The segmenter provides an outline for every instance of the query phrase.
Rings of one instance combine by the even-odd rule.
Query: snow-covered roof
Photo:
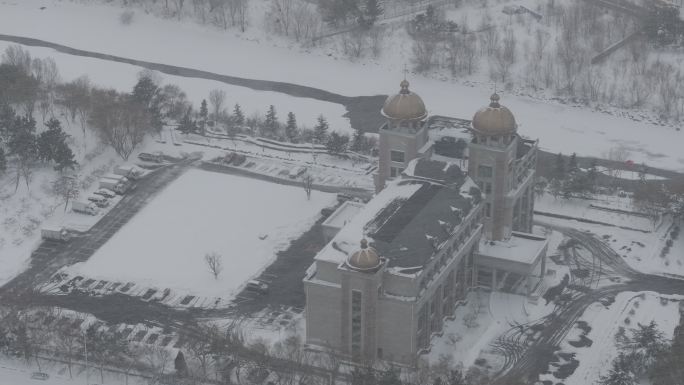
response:
[[[474,204],[469,192],[463,193],[460,188],[471,179],[455,168],[459,175],[454,174],[449,183],[440,183],[433,181],[410,178],[397,180],[390,183],[359,212],[333,239],[316,257],[317,260],[341,263],[352,253],[358,249],[359,241],[365,237],[378,252],[379,256],[388,259],[388,267],[407,267],[424,266],[430,258],[458,228],[462,219],[470,212]]]
[[[336,228],[342,228],[345,224],[349,223],[356,214],[363,208],[364,204],[359,202],[351,201],[346,201],[331,214],[322,224],[324,226],[328,226]]]
[[[491,241],[483,238],[480,243],[478,254],[489,257],[524,264],[533,264],[547,243],[546,238],[538,236],[532,234],[513,232],[509,239],[501,241]]]

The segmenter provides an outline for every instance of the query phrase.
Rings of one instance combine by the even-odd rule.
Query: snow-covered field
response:
[[[611,224],[628,228],[646,231],[654,231],[657,224],[647,217],[609,210],[620,210],[628,212],[639,212],[632,204],[631,199],[605,195],[597,195],[590,199],[583,199],[575,198],[565,199],[561,197],[556,198],[552,195],[547,193],[535,198],[535,211],[556,214],[576,218]],[[537,215],[535,218],[541,221],[546,221],[546,216]]]
[[[220,89],[226,92],[225,108],[231,111],[236,103],[240,104],[247,118],[256,113],[263,116],[270,105],[274,105],[279,119],[284,122],[288,112],[294,112],[300,126],[313,127],[319,115],[325,116],[329,123],[331,130],[351,134],[352,130],[348,119],[342,116],[347,112],[342,105],[305,98],[299,98],[275,92],[257,91],[244,87],[234,86],[217,81],[160,74],[163,84],[174,84],[179,86],[187,95],[189,101],[198,109],[202,99],[207,99],[211,90]],[[130,92],[137,81],[139,72],[144,68],[132,65],[102,60],[64,54],[48,48],[21,46],[35,58],[53,57],[58,67],[63,81],[71,81],[86,74],[94,85],[104,88],[112,88],[122,92]],[[0,41],[0,53],[13,44],[5,41]]]
[[[335,202],[335,195],[314,191],[309,201],[303,188],[279,185],[241,177],[190,169],[170,185],[117,233],[85,263],[72,266],[72,271],[94,278],[142,283],[160,288],[172,288],[200,295],[226,297],[234,293],[250,278],[258,274],[271,261],[275,259],[277,251],[286,248],[290,241],[309,228],[318,217],[320,209]],[[217,279],[213,278],[204,260],[206,253],[217,252],[222,258],[223,270]]]
[[[561,381],[568,385],[584,385],[595,382],[599,375],[605,374],[617,352],[615,344],[615,336],[620,326],[627,328],[636,328],[638,323],[645,325],[651,322],[655,321],[667,340],[672,340],[674,329],[679,323],[679,304],[683,297],[662,296],[652,292],[637,293],[631,292],[625,292],[617,295],[615,302],[607,307],[598,302],[591,305],[579,320],[587,322],[588,326],[593,329],[585,336],[593,341],[592,346],[579,348],[571,346],[568,341],[576,340],[582,332],[577,328],[573,329],[571,333],[561,345],[561,351],[575,353],[575,359],[579,361],[579,366],[571,376],[566,379],[560,380],[550,374],[542,376],[541,380],[550,380],[554,383]],[[660,298],[666,298],[662,303]],[[669,301],[670,297],[676,301]]]
[[[0,5],[0,33],[39,38],[83,49],[114,54],[144,60],[179,65],[242,77],[283,81],[316,87],[348,95],[367,95],[396,92],[405,61],[381,60],[361,65],[338,59],[333,53],[322,50],[306,51],[298,46],[267,36],[258,25],[243,35],[200,26],[193,23],[159,19],[136,11],[134,23],[125,27],[118,22],[120,7],[46,0],[29,0],[18,2],[5,0]],[[522,135],[540,139],[542,148],[555,152],[574,152],[586,156],[602,156],[612,148],[622,146],[631,152],[630,159],[638,163],[644,162],[651,166],[684,171],[684,159],[680,150],[683,133],[671,129],[590,110],[525,97],[504,95],[502,102],[516,114]],[[420,76],[410,76],[411,88],[422,96],[430,113],[469,118],[478,109],[487,103],[491,88],[487,86],[471,87],[454,81],[431,79]]]

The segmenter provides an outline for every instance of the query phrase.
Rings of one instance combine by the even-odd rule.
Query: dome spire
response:
[[[491,95],[490,100],[490,104],[489,106],[493,108],[499,108],[500,106],[499,102],[500,98],[500,96],[495,92]]]

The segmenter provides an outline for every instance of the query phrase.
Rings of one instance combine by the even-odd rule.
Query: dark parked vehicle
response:
[[[245,288],[247,291],[254,292],[260,294],[266,294],[269,292],[269,288],[268,284],[265,283],[260,281],[255,280],[251,280],[249,281],[248,281]]]
[[[108,189],[104,188],[101,188],[93,192],[93,194],[99,195],[105,198],[112,198],[116,196],[116,193]]]
[[[239,154],[235,153],[234,157],[233,155],[232,163],[233,165],[238,166],[242,164],[246,161],[246,156],[242,154]]]
[[[141,152],[138,156],[139,159],[143,161],[157,163],[161,163],[163,162],[163,158],[162,154],[142,153]]]

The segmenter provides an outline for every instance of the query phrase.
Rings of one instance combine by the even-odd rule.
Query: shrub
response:
[[[131,10],[124,10],[119,16],[119,20],[122,25],[129,25],[133,22],[134,12]]]

